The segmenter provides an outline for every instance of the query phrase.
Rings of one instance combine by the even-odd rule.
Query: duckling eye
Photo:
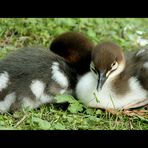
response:
[[[118,67],[118,63],[116,61],[111,64],[111,69],[113,70],[117,68]]]
[[[113,62],[111,65],[112,68],[116,63],[117,62]]]

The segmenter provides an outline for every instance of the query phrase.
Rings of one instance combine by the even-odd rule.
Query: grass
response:
[[[26,46],[39,46],[48,47],[52,40],[58,35],[64,32],[69,31],[80,31],[86,34],[95,44],[104,40],[110,40],[114,41],[124,48],[124,50],[133,50],[139,46],[138,39],[148,39],[148,19],[141,18],[116,18],[118,19],[110,18],[71,18],[7,18],[0,18],[0,58],[4,57],[11,51]],[[71,100],[68,109],[64,110],[55,105],[51,104],[42,106],[38,109],[31,110],[25,109],[11,114],[7,113],[3,115],[0,115],[0,128],[5,130],[9,129],[28,130],[36,130],[40,129],[47,130],[75,130],[79,129],[86,130],[86,129],[91,130],[148,130],[148,115],[145,115],[133,113],[124,114],[121,112],[116,113],[116,114],[98,109],[91,109],[84,106],[79,102]]]

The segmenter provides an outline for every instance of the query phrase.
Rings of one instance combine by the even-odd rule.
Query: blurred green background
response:
[[[35,45],[48,47],[54,37],[64,32],[71,31],[78,31],[82,32],[90,37],[91,40],[95,43],[97,43],[103,40],[110,40],[114,41],[124,48],[125,49],[127,49],[136,48],[139,44],[140,39],[148,39],[148,19],[146,18],[1,18],[0,21],[0,50],[1,54],[5,53],[9,50],[13,50],[13,49],[25,46],[30,46]]]

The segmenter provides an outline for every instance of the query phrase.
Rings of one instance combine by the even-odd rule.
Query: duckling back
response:
[[[76,74],[74,70],[69,67],[63,58],[56,55],[48,50],[39,48],[23,48],[12,53],[5,58],[0,62],[0,110],[2,113],[11,110],[16,110],[22,108],[20,107],[25,107],[29,106],[31,108],[35,108],[41,105],[46,103],[55,102],[54,97],[57,94],[69,93],[72,94],[72,90],[75,86],[76,80]]]

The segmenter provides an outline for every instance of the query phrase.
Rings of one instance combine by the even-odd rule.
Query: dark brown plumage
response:
[[[76,69],[77,73],[79,74],[83,74],[88,71],[89,71],[89,67],[91,58],[91,52],[94,46],[92,42],[83,34],[78,32],[67,32],[60,35],[54,39],[50,46],[50,50],[59,55],[63,57],[68,61],[73,68]]]

